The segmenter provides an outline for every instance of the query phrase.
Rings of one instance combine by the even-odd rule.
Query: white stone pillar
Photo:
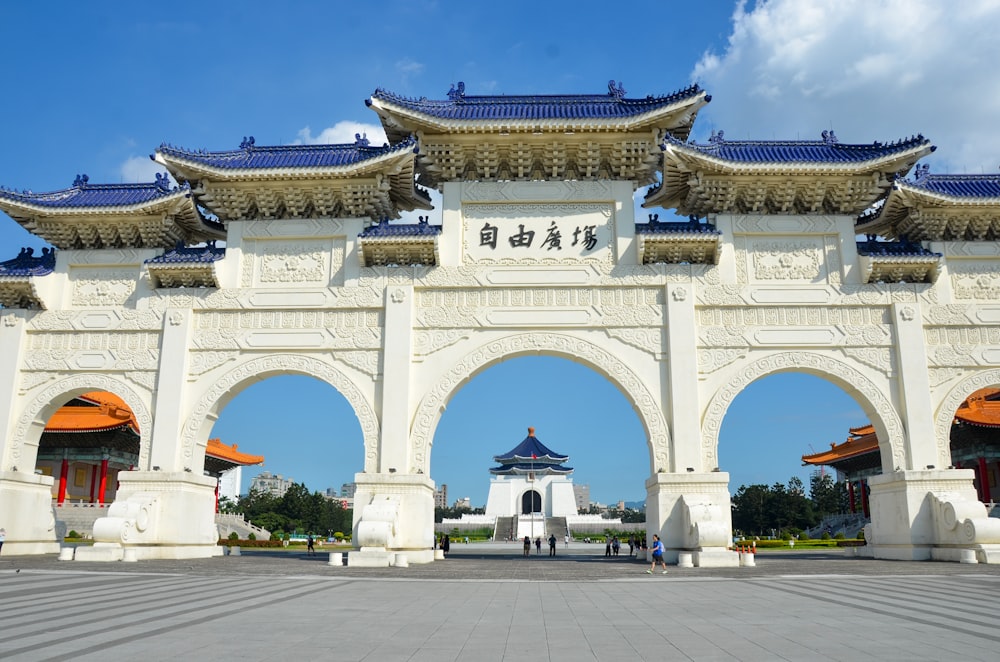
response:
[[[900,395],[900,413],[906,433],[906,467],[883,467],[884,472],[902,469],[917,470],[942,469],[950,465],[950,457],[939,457],[934,422],[934,407],[932,402],[922,317],[919,302],[893,303],[892,312],[897,337],[895,345],[896,357],[898,368],[895,375]],[[949,448],[946,440],[943,448]]]
[[[18,462],[19,458],[13,456],[12,434],[16,417],[17,387],[24,343],[26,335],[24,313],[11,310],[4,310],[0,319],[0,470],[11,470]],[[34,466],[22,468],[32,474]]]
[[[694,301],[693,284],[669,284],[665,291],[666,302],[667,376],[671,438],[671,467],[657,467],[667,471],[700,473],[705,471],[701,449],[699,390],[697,376],[697,332]]]
[[[381,435],[378,464],[378,472],[383,473],[408,473],[410,465],[409,440],[410,402],[411,395],[412,323],[414,290],[412,286],[394,285],[387,288],[385,296],[385,318],[381,410]]]
[[[201,475],[204,466],[190,466],[194,458],[183,458],[181,438],[187,412],[183,409],[189,358],[188,348],[192,322],[192,311],[188,309],[168,309],[164,315],[159,366],[156,386],[149,466],[138,469],[148,471],[158,466],[163,471],[187,471]]]

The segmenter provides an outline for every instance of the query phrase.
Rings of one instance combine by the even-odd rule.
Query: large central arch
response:
[[[411,473],[429,474],[433,432],[447,403],[462,384],[487,368],[505,360],[525,355],[544,354],[570,359],[590,367],[609,380],[627,397],[635,409],[646,432],[650,455],[651,473],[669,470],[671,457],[669,432],[661,405],[650,390],[627,364],[606,350],[587,340],[572,335],[547,332],[521,332],[485,342],[453,364],[446,374],[435,380],[433,387],[426,393],[416,411],[411,437]]]

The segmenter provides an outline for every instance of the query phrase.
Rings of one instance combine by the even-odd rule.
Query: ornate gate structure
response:
[[[814,373],[844,388],[867,412],[880,440],[883,474],[871,481],[872,525],[866,550],[878,558],[999,561],[1000,528],[976,499],[972,471],[950,468],[948,432],[953,412],[974,389],[1000,383],[1000,182],[996,176],[905,176],[933,147],[921,136],[893,143],[841,144],[830,131],[815,141],[728,141],[720,131],[705,144],[687,142],[696,114],[711,99],[697,85],[666,96],[631,99],[613,81],[606,95],[466,97],[462,83],[441,100],[409,99],[378,89],[366,103],[379,115],[390,143],[265,147],[247,137],[236,151],[204,152],[162,145],[154,156],[179,184],[96,185],[79,176],[71,188],[44,195],[0,190],[0,208],[57,249],[36,257],[27,249],[0,268],[0,508],[8,535],[4,553],[56,552],[50,478],[33,473],[38,441],[49,415],[83,391],[110,390],[131,406],[142,432],[138,467],[122,474],[115,503],[94,528],[96,545],[76,550],[79,559],[204,557],[219,553],[213,521],[214,481],[200,472],[212,424],[227,402],[249,384],[274,374],[307,374],[333,386],[348,399],[364,430],[365,464],[356,481],[353,565],[385,565],[396,552],[417,563],[433,560],[433,482],[429,479],[434,431],[446,403],[469,378],[500,361],[530,353],[560,356],[585,364],[615,384],[636,409],[648,444],[647,529],[663,536],[672,555],[688,550],[700,566],[734,565],[728,475],[716,458],[721,424],[730,402],[752,381],[781,371]],[[423,186],[442,191],[441,223],[388,223],[403,211],[431,208]],[[645,207],[676,209],[690,220],[636,222],[633,192],[651,183]]]

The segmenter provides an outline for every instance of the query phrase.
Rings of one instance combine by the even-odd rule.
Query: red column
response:
[[[66,498],[67,482],[67,477],[69,466],[68,459],[64,458],[61,464],[57,502],[59,504],[63,504]]]
[[[108,459],[102,459],[100,469],[100,474],[98,502],[100,504],[105,504],[105,494],[107,482]]]
[[[869,507],[868,490],[867,481],[863,480],[860,483],[862,505],[864,517],[870,517]]]
[[[850,510],[851,514],[856,514],[856,505],[855,496],[854,481],[848,481],[849,499],[850,506]]]
[[[979,464],[980,486],[981,501],[987,503],[991,501],[991,493],[989,483],[989,469],[985,457],[981,456],[979,459]]]
[[[95,501],[96,490],[97,486],[98,472],[98,465],[95,464],[92,468],[91,486],[90,493],[90,502],[92,505]]]

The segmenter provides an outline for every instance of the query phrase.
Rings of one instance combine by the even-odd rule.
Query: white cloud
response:
[[[148,156],[134,156],[127,159],[120,167],[120,175],[123,182],[128,183],[145,183],[154,182],[156,174],[164,174],[166,170],[164,166],[151,160]],[[174,182],[172,176],[170,182]]]
[[[396,69],[405,76],[421,73],[424,69],[424,64],[415,61],[409,58],[403,58],[395,63]]]
[[[734,12],[732,31],[724,53],[705,53],[691,75],[715,97],[696,126],[701,138],[712,129],[724,129],[729,139],[818,139],[822,130],[833,128],[842,142],[890,141],[923,132],[939,148],[933,157],[935,172],[995,172],[1000,161],[1000,133],[994,127],[1000,111],[1000,68],[996,67],[996,35],[1000,30],[1000,0],[969,0],[953,5],[930,0],[763,0],[750,7],[741,1]]]
[[[339,121],[334,126],[323,129],[316,137],[312,135],[310,127],[305,127],[298,132],[298,138],[294,144],[333,144],[354,143],[356,135],[366,136],[372,146],[380,146],[388,141],[382,126],[349,121]]]

